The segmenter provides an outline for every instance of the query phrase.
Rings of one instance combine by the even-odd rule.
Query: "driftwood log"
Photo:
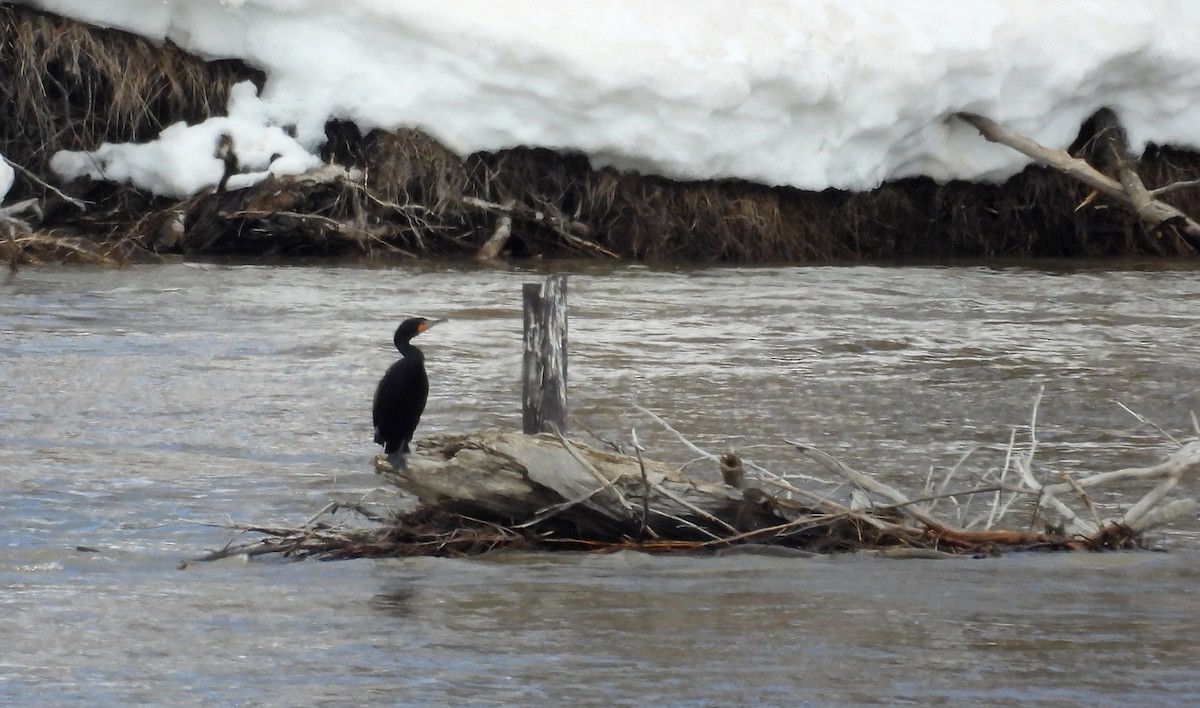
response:
[[[490,433],[444,436],[423,441],[405,468],[396,470],[377,457],[376,469],[386,480],[416,497],[421,505],[514,527],[536,528],[541,535],[553,530],[564,537],[613,542],[636,539],[711,540],[786,521],[759,498],[725,484],[695,480],[664,464],[597,449],[551,434]]]
[[[1200,224],[1178,209],[1160,200],[1160,196],[1174,190],[1198,185],[1196,181],[1172,184],[1153,190],[1147,189],[1138,175],[1128,154],[1127,140],[1116,116],[1111,110],[1103,109],[1092,120],[1096,125],[1096,141],[1099,149],[1093,151],[1103,164],[1111,166],[1118,178],[1110,177],[1082,158],[1073,156],[1066,151],[1049,148],[994,121],[978,114],[962,112],[953,115],[975,127],[985,139],[1012,148],[1038,162],[1070,176],[1133,211],[1152,233],[1170,226],[1176,227],[1192,241],[1182,243],[1188,252],[1196,253],[1195,244],[1200,244]]]
[[[497,220],[492,236],[483,244],[475,255],[475,259],[479,261],[488,261],[497,259],[500,255],[512,234],[512,218],[511,211],[515,204],[515,199],[508,199],[501,205],[502,213]]]

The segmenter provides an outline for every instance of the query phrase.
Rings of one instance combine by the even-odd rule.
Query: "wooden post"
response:
[[[566,276],[551,276],[543,284],[527,283],[523,286],[524,320],[523,394],[523,431],[528,435],[557,431],[565,435],[567,431],[567,342]]]

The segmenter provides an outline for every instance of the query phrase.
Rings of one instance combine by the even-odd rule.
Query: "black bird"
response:
[[[374,396],[373,409],[374,441],[384,446],[384,453],[390,455],[398,451],[405,453],[409,452],[409,445],[426,404],[429,387],[422,350],[411,344],[412,338],[442,321],[422,318],[411,318],[402,322],[394,334],[394,344],[402,357],[392,364],[379,382]]]

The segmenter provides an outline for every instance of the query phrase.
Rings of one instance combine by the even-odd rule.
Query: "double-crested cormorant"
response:
[[[405,453],[409,451],[409,445],[426,404],[429,387],[424,362],[424,356],[420,349],[410,343],[412,338],[441,321],[422,318],[411,318],[402,322],[394,334],[394,344],[402,357],[391,365],[379,382],[374,396],[373,411],[374,436],[375,442],[384,446],[384,452],[389,455],[398,451]]]

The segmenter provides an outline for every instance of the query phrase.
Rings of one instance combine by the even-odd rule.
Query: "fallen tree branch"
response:
[[[874,479],[842,463],[831,456],[804,443],[787,441],[799,451],[819,463],[826,469],[844,477],[857,487],[869,493],[874,493],[885,497],[893,502],[892,508],[897,508],[916,521],[931,529],[942,531],[948,529],[943,523],[933,518],[924,506],[913,502],[895,488]]]
[[[1149,191],[1151,197],[1156,199],[1172,192],[1195,187],[1200,187],[1200,180],[1186,180],[1169,184]]]
[[[1131,170],[1124,171],[1125,181],[1118,181],[1098,171],[1085,160],[1073,157],[1065,151],[1048,148],[985,117],[970,112],[959,112],[952,115],[976,127],[985,139],[1010,147],[1038,162],[1075,178],[1133,210],[1152,230],[1165,226],[1169,222],[1181,224],[1184,232],[1200,240],[1200,224],[1176,208],[1157,199],[1155,194],[1146,190],[1134,173],[1130,175]]]
[[[567,243],[578,248],[614,259],[621,259],[618,255],[594,242],[580,237],[576,233],[589,234],[590,230],[586,224],[568,219],[563,215],[530,208],[518,204],[513,200],[508,200],[503,204],[499,204],[475,197],[465,196],[460,199],[462,204],[499,214],[519,217],[547,225]]]
[[[1200,470],[1200,440],[1186,445],[1176,452],[1166,461],[1150,468],[1144,468],[1136,471],[1145,473],[1152,472],[1159,476],[1163,476],[1163,480],[1126,512],[1122,520],[1123,524],[1131,527],[1141,523],[1144,517],[1152,510],[1178,485],[1184,474]]]
[[[70,196],[53,186],[43,180],[37,175],[23,166],[3,156],[0,156],[6,163],[39,186],[53,193],[60,198],[75,206],[81,210],[86,210],[87,202]]]

